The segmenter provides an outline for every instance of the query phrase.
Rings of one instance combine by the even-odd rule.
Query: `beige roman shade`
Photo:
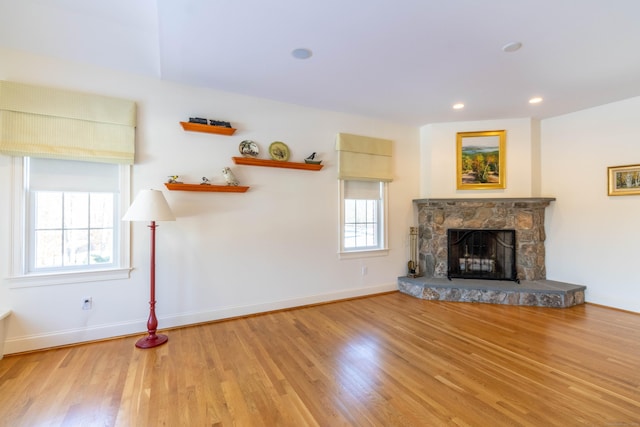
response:
[[[336,149],[338,152],[338,179],[345,180],[355,180],[378,181],[390,182],[393,178],[392,145],[392,141],[384,139],[368,137],[344,133],[338,133],[336,143]]]
[[[5,81],[0,81],[0,153],[12,156],[24,156],[128,164],[132,164],[134,160],[135,144],[136,109],[135,102],[121,99],[64,90]]]

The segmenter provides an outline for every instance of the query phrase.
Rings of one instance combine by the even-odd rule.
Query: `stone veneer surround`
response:
[[[418,213],[418,251],[420,272],[428,277],[447,278],[447,229],[452,228],[487,229],[514,229],[516,233],[516,264],[518,280],[546,280],[545,255],[544,241],[546,237],[544,228],[545,208],[556,198],[477,198],[471,199],[444,198],[440,199],[422,199],[414,200]]]

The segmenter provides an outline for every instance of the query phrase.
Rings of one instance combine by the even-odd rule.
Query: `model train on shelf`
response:
[[[217,120],[212,120],[204,118],[194,117],[190,117],[189,120],[190,123],[202,124],[205,125],[218,126],[223,127],[232,128],[232,126],[230,122]]]

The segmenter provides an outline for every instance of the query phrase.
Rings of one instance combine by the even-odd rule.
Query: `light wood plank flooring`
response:
[[[155,349],[141,350],[134,347],[135,337],[12,356],[0,360],[0,426],[442,426],[640,426],[640,315],[588,304],[563,309],[426,301],[395,292],[364,298],[167,331],[170,342]]]

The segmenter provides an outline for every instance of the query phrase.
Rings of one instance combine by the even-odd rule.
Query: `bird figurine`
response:
[[[203,175],[201,185],[211,185],[209,178],[208,178],[204,176]]]
[[[169,177],[169,179],[168,183],[180,183],[177,181],[180,175],[172,175],[167,177]]]
[[[239,184],[238,180],[237,179],[229,167],[225,167],[224,169],[223,167],[222,173],[227,183],[227,185],[234,186],[238,186]]]
[[[304,160],[305,163],[310,164],[317,165],[321,164],[322,161],[320,160],[315,160],[316,156],[316,152],[314,152],[306,158]]]

